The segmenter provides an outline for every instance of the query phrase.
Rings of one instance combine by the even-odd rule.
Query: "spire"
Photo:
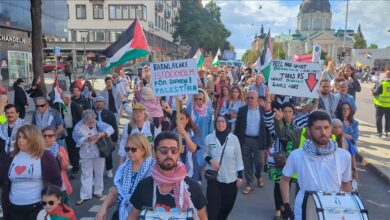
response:
[[[362,38],[364,38],[364,37],[361,31],[361,24],[359,23],[357,31],[358,36]]]
[[[263,35],[264,35],[264,30],[263,23],[260,30],[260,34]]]

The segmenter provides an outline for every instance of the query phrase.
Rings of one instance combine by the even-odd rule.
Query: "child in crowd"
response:
[[[75,220],[77,219],[72,209],[61,202],[62,193],[61,188],[58,187],[53,185],[50,185],[45,187],[42,191],[41,196],[42,196],[41,201],[42,199],[41,203],[44,209],[40,211],[37,217],[37,220],[48,220],[46,219],[55,220]]]

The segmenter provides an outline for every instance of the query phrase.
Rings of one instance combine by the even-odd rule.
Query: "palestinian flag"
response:
[[[58,78],[56,78],[55,81],[56,85],[54,89],[54,99],[53,103],[57,103],[59,104],[59,108],[64,110],[66,113],[67,109],[66,106],[61,98],[61,95],[62,91],[60,87],[58,82]]]
[[[117,41],[113,43],[103,52],[107,58],[107,63],[106,67],[104,71],[108,72],[110,68],[114,68],[131,60],[142,57],[146,56],[150,50],[148,45],[142,28],[140,23],[137,18],[130,26],[127,30],[120,35]]]
[[[268,81],[270,73],[270,65],[272,58],[273,60],[272,51],[272,46],[270,30],[269,31],[267,37],[264,42],[264,48],[260,57],[259,56],[258,68],[263,74],[265,78],[266,81]]]
[[[192,57],[196,60],[197,66],[198,69],[202,67],[204,61],[204,57],[203,53],[202,53],[200,48],[199,48],[196,53],[194,57]]]
[[[219,56],[221,56],[221,52],[219,48],[218,49],[217,53],[211,65],[212,67],[213,65],[213,67],[218,65],[219,63]]]

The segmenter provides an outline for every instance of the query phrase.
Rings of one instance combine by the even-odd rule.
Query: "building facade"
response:
[[[305,0],[301,3],[299,12],[297,16],[297,28],[295,33],[287,35],[280,35],[275,37],[275,40],[282,43],[288,59],[292,59],[296,55],[301,55],[309,53],[316,44],[320,45],[323,52],[325,52],[328,60],[333,60],[337,62],[345,61],[346,62],[351,62],[351,57],[353,45],[353,30],[347,30],[344,41],[344,30],[335,31],[331,26],[332,22],[332,14],[329,0]],[[343,60],[340,59],[342,54],[344,55]]]
[[[67,0],[68,18],[68,35],[64,38],[47,38],[48,48],[61,47],[61,55],[72,57],[72,61],[75,68],[82,67],[87,59],[97,63],[104,63],[105,59],[103,52],[109,45],[117,40],[121,33],[127,29],[136,18],[139,18],[149,45],[152,54],[144,59],[155,61],[162,61],[175,59],[180,57],[178,44],[173,42],[174,25],[173,24],[180,8],[180,0],[151,0],[147,1],[137,0],[128,1],[118,0]]]
[[[7,86],[11,85],[16,79],[21,78],[29,82],[31,82],[33,75],[32,71],[31,38],[31,32],[32,28],[31,23],[30,6],[30,0],[20,0],[16,1],[2,1],[0,9],[0,57],[1,63],[0,67],[1,75],[1,84]],[[59,0],[55,1],[47,0],[42,0],[42,32],[47,35],[62,37],[66,36],[67,28],[67,22],[66,11],[56,10],[59,8],[66,8],[66,0]]]

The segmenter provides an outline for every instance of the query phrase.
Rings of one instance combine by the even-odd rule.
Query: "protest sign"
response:
[[[288,61],[280,60],[272,60],[271,65],[270,76],[268,84],[271,93],[275,94],[293,96],[301,97],[318,98],[318,94],[319,84],[321,73],[321,68],[320,64],[308,63],[304,63]]]
[[[198,78],[197,67],[195,59],[187,59],[185,60],[181,60],[153,63],[150,64],[151,73],[152,85],[153,92],[155,96],[174,96],[186,94],[198,94]]]

